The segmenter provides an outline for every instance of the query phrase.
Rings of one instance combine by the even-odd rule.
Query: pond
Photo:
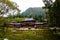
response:
[[[4,37],[8,38],[10,40],[59,40],[60,39],[60,35],[56,34],[51,30],[46,29],[48,30],[15,30],[17,31],[13,32],[14,29],[7,29],[3,31],[5,31],[5,33]],[[0,35],[3,37],[2,33],[0,31]],[[1,40],[1,36],[0,38]]]

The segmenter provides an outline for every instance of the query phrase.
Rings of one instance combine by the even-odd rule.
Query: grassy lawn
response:
[[[59,40],[60,38],[59,38],[60,36],[56,34],[53,34],[53,32],[49,30],[14,30],[14,29],[10,29],[11,28],[4,30],[5,32],[4,32],[4,35],[3,35],[5,38],[8,38],[9,40]],[[0,40],[2,40],[0,36]],[[2,34],[0,35],[1,36]],[[0,32],[0,33],[2,33]]]
[[[9,18],[6,20],[11,21],[18,21],[26,19],[24,18]]]

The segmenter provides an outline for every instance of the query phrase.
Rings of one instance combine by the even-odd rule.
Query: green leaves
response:
[[[14,4],[15,3],[10,1],[10,0],[0,0],[0,2],[1,2],[8,5],[10,7],[14,9],[15,8]]]
[[[8,18],[1,18],[0,21],[0,27],[4,27],[2,26],[7,27],[9,23],[7,19]]]
[[[4,14],[9,12],[9,10],[15,10],[19,12],[21,11],[19,10],[17,4],[14,2],[9,1],[11,0],[0,0],[0,14]],[[16,4],[16,5],[15,6],[15,4]]]

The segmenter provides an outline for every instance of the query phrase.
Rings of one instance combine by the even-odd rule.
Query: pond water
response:
[[[52,30],[17,30],[15,32],[12,32],[13,31],[13,29],[7,29],[5,30],[5,35],[2,36],[2,33],[0,32],[0,35],[1,35],[0,38],[1,39],[1,36],[2,36],[2,37],[5,36],[6,38],[4,40],[8,40],[9,39],[9,40],[60,40],[60,35],[54,33]],[[7,38],[9,38],[7,39]]]

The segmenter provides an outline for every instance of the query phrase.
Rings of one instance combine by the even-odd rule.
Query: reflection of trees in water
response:
[[[56,39],[54,40],[60,40],[60,35],[56,34],[55,37],[56,35]]]
[[[51,33],[50,40],[60,40],[60,35],[58,33],[57,35],[57,30],[55,29],[51,30],[50,30],[52,34]]]
[[[51,30],[52,31],[48,30],[34,30],[36,31],[32,30],[30,30],[22,31],[24,30],[20,31],[22,30],[15,32],[13,32],[9,29],[7,29],[5,33],[5,37],[10,39],[11,40],[16,40],[14,39],[18,40],[16,39],[21,40],[19,39],[23,40],[27,39],[32,40],[60,40],[60,35],[56,34],[53,34],[53,31]],[[0,35],[2,35],[2,33],[0,31],[1,34]],[[2,37],[3,37],[4,36],[2,36]],[[1,38],[1,37],[0,36],[0,38]]]

